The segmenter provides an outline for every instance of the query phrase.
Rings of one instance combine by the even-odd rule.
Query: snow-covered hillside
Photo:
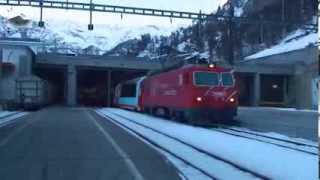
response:
[[[314,45],[317,43],[318,39],[318,34],[315,32],[308,32],[304,30],[300,29],[299,29],[290,34],[282,40],[276,45],[264,50],[249,56],[244,59],[247,60],[255,59],[276,54],[278,54],[292,51],[302,49],[310,45]]]
[[[145,34],[149,34],[153,36],[168,36],[171,32],[175,30],[175,27],[172,28],[155,26],[144,26],[136,27],[113,25],[96,25],[93,31],[87,31],[87,24],[79,24],[69,20],[62,21],[58,20],[52,20],[47,23],[45,28],[39,28],[36,21],[32,21],[26,25],[22,26],[18,26],[13,24],[9,22],[7,18],[0,17],[0,36],[18,38],[24,37],[31,38],[39,38],[47,44],[51,44],[52,46],[76,48],[84,49],[88,47],[93,46],[103,51],[109,50],[121,42],[136,38],[140,38],[141,35]]]

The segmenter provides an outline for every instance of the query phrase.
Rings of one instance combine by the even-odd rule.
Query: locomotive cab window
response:
[[[135,97],[136,95],[136,85],[134,84],[125,84],[122,86],[121,93],[121,97]]]
[[[202,86],[215,86],[219,85],[219,75],[217,73],[209,72],[195,72],[194,75],[194,81],[195,85]]]
[[[223,86],[233,86],[234,84],[234,79],[232,74],[230,73],[222,73],[221,76]]]

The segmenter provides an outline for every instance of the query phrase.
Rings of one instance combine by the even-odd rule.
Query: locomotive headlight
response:
[[[216,66],[213,64],[209,64],[209,68],[214,68]]]
[[[235,99],[234,98],[230,98],[229,100],[231,103],[235,102]]]
[[[202,100],[202,97],[197,97],[196,100],[198,102],[202,102],[203,98]]]

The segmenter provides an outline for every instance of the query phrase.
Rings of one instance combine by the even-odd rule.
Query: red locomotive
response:
[[[186,65],[180,68],[162,72],[156,73],[146,77],[137,79],[117,85],[114,102],[117,106],[136,110],[146,112],[151,114],[169,117],[180,120],[184,120],[190,123],[200,123],[213,120],[230,120],[237,114],[238,100],[238,92],[232,70],[223,68],[211,64],[209,65]]]

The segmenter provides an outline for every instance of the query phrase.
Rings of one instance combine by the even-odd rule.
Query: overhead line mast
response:
[[[158,9],[144,8],[134,7],[118,6],[112,5],[96,4],[91,0],[90,3],[85,3],[71,2],[67,0],[65,1],[40,0],[39,0],[0,0],[0,5],[17,6],[27,6],[45,8],[65,9],[72,10],[79,10],[97,12],[104,12],[124,14],[128,14],[150,16],[164,17],[186,19],[197,20],[201,19],[202,21],[207,20],[226,20],[226,21],[230,20],[230,15],[223,15],[207,14],[202,12],[200,13],[180,11],[164,10]],[[281,21],[268,20],[255,18],[239,17],[234,16],[231,18],[233,22],[240,22],[246,24],[270,24],[288,26],[286,25],[298,24],[294,21],[288,21],[284,22],[280,20]],[[317,24],[305,24],[312,26],[316,29]]]

